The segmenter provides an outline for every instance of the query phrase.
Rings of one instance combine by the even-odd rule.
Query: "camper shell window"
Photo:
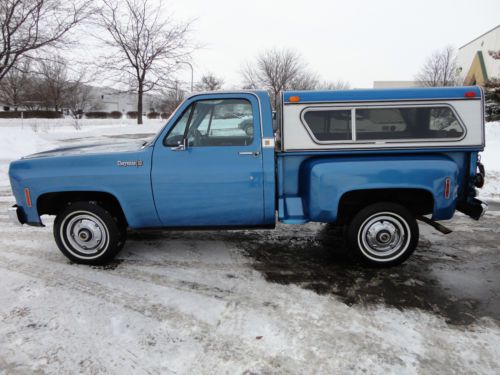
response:
[[[422,140],[426,141],[445,140],[453,141],[462,139],[465,135],[465,129],[453,109],[445,104],[435,106],[399,106],[355,107],[348,109],[327,108],[323,107],[307,108],[302,112],[302,121],[313,140],[317,143],[354,142],[381,141],[413,141]]]

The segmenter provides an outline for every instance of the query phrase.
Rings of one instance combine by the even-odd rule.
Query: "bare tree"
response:
[[[347,90],[351,88],[351,86],[349,82],[341,80],[336,80],[338,81],[325,81],[318,85],[318,89],[325,90]]]
[[[456,86],[458,83],[458,77],[456,59],[456,53],[454,47],[448,46],[440,50],[433,52],[431,56],[428,57],[420,72],[415,77],[416,81],[422,86],[434,87],[435,86]]]
[[[286,89],[297,90],[313,90],[317,88],[319,83],[319,80],[317,75],[308,71],[304,71],[299,73],[296,77],[292,79],[290,83]]]
[[[204,75],[203,75],[200,81],[196,86],[196,90],[201,91],[214,91],[219,90],[221,89],[223,84],[224,84],[224,80],[220,78],[215,76],[214,74],[210,72]]]
[[[272,49],[266,51],[259,55],[254,63],[246,65],[242,72],[244,83],[244,87],[249,89],[262,88],[267,89],[270,93],[274,102],[274,108],[278,108],[279,93],[284,90],[294,88],[310,87],[313,83],[317,83],[311,74],[307,72],[307,66],[303,61],[301,55],[294,51],[286,49]]]
[[[36,72],[37,82],[38,101],[47,109],[52,109],[55,111],[61,111],[68,94],[70,93],[73,86],[69,79],[67,61],[60,56],[56,56],[53,58],[44,58],[39,60]]]
[[[0,0],[1,45],[0,50],[0,82],[5,76],[19,61],[23,57],[44,47],[59,47],[67,43],[67,33],[91,14],[93,0]]]
[[[69,110],[70,115],[75,119],[80,119],[86,111],[95,108],[95,98],[92,94],[92,87],[88,85],[81,81],[76,81],[72,83],[70,92],[68,94],[64,102],[65,107]]]
[[[100,23],[108,32],[109,38],[104,40],[105,44],[111,48],[111,54],[105,57],[104,68],[114,73],[118,81],[129,84],[137,94],[137,99],[138,124],[142,124],[143,104],[143,93],[153,90],[161,83],[165,86],[176,67],[176,61],[189,59],[192,49],[188,40],[188,36],[190,29],[190,23],[176,23],[169,17],[162,17],[165,12],[161,2],[157,5],[153,4],[148,0],[103,0],[104,6],[100,19]]]
[[[175,82],[174,86],[168,89],[167,91],[163,92],[163,97],[160,103],[160,110],[168,115],[169,115],[181,104],[185,97],[185,92],[179,88],[178,82]]]
[[[59,112],[63,110],[68,110],[70,115],[74,118],[80,118],[84,111],[90,108],[93,99],[91,87],[86,84],[92,79],[87,76],[87,71],[76,64],[70,64],[66,59],[59,55],[49,57],[39,58],[35,66],[31,75],[31,81],[27,88],[31,88],[27,94],[27,104],[35,105],[39,108],[41,107]]]
[[[28,99],[32,82],[29,72],[30,64],[30,60],[25,60],[18,63],[19,67],[14,67],[7,72],[2,81],[0,87],[0,100],[4,103],[14,108],[15,112],[20,107],[24,105]]]

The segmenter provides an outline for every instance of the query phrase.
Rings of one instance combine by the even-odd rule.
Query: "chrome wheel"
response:
[[[75,211],[72,215],[68,215],[61,224],[60,229],[60,234],[66,248],[73,256],[83,259],[92,259],[97,257],[108,248],[109,240],[109,232],[107,227],[101,219],[92,213],[84,211]]]
[[[368,217],[361,225],[358,234],[358,244],[360,249],[366,257],[375,261],[390,261],[395,259],[408,248],[411,238],[410,229],[406,221],[400,216],[391,212],[379,212]]]

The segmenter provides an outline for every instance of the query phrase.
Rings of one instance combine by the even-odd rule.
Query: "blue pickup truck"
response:
[[[172,115],[163,129],[150,141],[91,145],[53,150],[29,156],[11,163],[9,172],[12,189],[17,203],[10,212],[21,223],[42,227],[41,215],[56,215],[53,228],[55,240],[62,253],[75,263],[102,264],[112,259],[125,244],[127,229],[164,228],[274,228],[277,221],[288,224],[319,222],[344,226],[347,245],[360,260],[371,266],[393,266],[406,260],[417,247],[419,232],[417,218],[446,233],[446,228],[436,221],[451,219],[457,210],[479,220],[487,206],[476,198],[476,188],[484,184],[484,169],[477,154],[484,149],[484,95],[479,87],[282,92],[279,111],[272,112],[269,95],[264,91],[218,92],[195,94],[186,99]]]

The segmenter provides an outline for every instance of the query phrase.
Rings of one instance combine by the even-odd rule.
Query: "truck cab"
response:
[[[145,143],[118,144],[49,151],[27,157],[12,163],[9,172],[16,204],[11,211],[22,224],[43,225],[40,216],[44,214],[55,215],[54,232],[56,242],[63,253],[75,262],[90,264],[104,263],[113,258],[125,243],[127,228],[274,228],[277,221],[287,224],[302,224],[312,221],[346,226],[346,242],[361,261],[374,266],[389,266],[399,264],[410,256],[418,242],[417,218],[442,229],[436,221],[451,219],[457,209],[478,220],[484,212],[486,205],[475,198],[476,190],[484,181],[484,170],[477,154],[484,149],[484,95],[479,87],[283,92],[276,122],[269,95],[263,91],[195,93],[183,102],[152,141]]]

